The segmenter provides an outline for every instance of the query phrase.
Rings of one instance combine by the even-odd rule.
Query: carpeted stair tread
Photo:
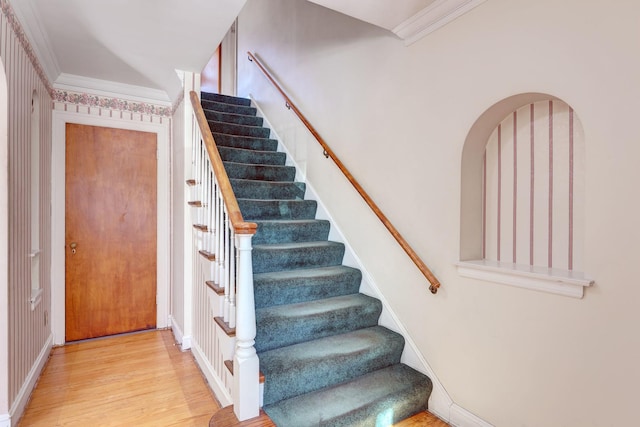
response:
[[[300,182],[286,182],[243,179],[231,178],[230,181],[235,194],[237,198],[252,199],[301,200],[304,198],[305,190],[305,184]]]
[[[286,159],[286,155],[284,152],[266,151],[238,148],[228,147],[218,145],[218,151],[223,161],[239,163],[252,164],[275,165],[284,166]]]
[[[263,124],[263,118],[252,115],[248,115],[215,111],[213,110],[204,110],[205,116],[208,121],[213,121],[231,123],[240,125],[251,126],[257,126],[261,127]]]
[[[240,163],[230,162],[223,162],[228,176],[229,178],[254,180],[277,181],[286,181],[293,182],[296,172],[295,167],[291,166],[267,165],[260,165]]]
[[[201,92],[201,99],[230,104],[236,105],[251,106],[251,100],[247,98],[243,98],[232,96],[214,93],[205,92]]]
[[[290,219],[314,219],[317,208],[317,202],[313,200],[280,200],[258,199],[238,199],[237,201],[243,217],[247,221]]]
[[[404,337],[380,325],[340,334],[259,353],[261,372],[265,375],[264,406],[284,399],[348,381],[358,376],[399,363],[404,344]]]
[[[330,387],[265,406],[264,410],[278,427],[326,426],[337,427],[358,427],[389,426],[427,409],[429,396],[432,389],[431,379],[403,364],[397,364],[390,367],[378,370],[334,387]]]
[[[216,145],[225,147],[246,149],[266,151],[276,151],[278,144],[277,140],[266,138],[261,138],[246,136],[235,135],[212,131],[212,132]]]
[[[359,288],[362,277],[360,270],[342,265],[334,266],[262,273],[254,274],[254,291],[256,308],[264,308],[279,305],[292,304],[358,293]]]
[[[295,304],[283,305],[257,309],[256,314],[257,331],[255,346],[257,352],[261,352],[329,336],[369,327],[376,325],[382,310],[382,306],[379,300],[362,294],[352,294]]]
[[[201,99],[201,103],[203,110],[216,111],[228,113],[247,115],[256,115],[257,109],[254,107],[247,106],[214,101],[211,100]]]
[[[320,241],[327,240],[330,229],[330,224],[328,220],[305,219],[292,219],[290,220],[257,220],[258,229],[252,240],[253,244],[267,244],[280,243]]]
[[[208,123],[212,131],[212,132],[243,136],[262,138],[269,138],[271,129],[259,126],[250,126],[240,125],[218,121],[208,120]]]
[[[252,252],[253,273],[259,273],[288,270],[302,268],[313,268],[340,265],[344,255],[344,244],[338,242],[324,241],[317,242],[302,242],[270,244],[254,245]]]

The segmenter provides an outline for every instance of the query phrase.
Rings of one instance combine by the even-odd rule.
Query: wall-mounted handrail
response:
[[[254,62],[262,72],[278,91],[285,100],[287,108],[292,110],[298,117],[323,148],[323,153],[327,158],[331,158],[341,171],[392,235],[429,282],[430,284],[429,290],[434,294],[437,293],[440,286],[440,282],[393,225],[362,187],[306,118],[295,105],[270,73],[254,54],[247,52],[249,61]]]
[[[236,234],[255,234],[257,230],[257,223],[245,222],[243,218],[230,182],[217,149],[205,115],[196,92],[190,91],[190,99],[196,119],[200,128],[201,134],[211,161],[212,167],[217,178],[224,201],[228,211],[228,215]]]

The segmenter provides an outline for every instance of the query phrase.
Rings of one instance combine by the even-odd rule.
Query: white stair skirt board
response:
[[[197,362],[205,376],[215,396],[219,402],[221,407],[225,407],[233,404],[232,398],[226,389],[224,385],[217,376],[213,367],[208,361],[206,356],[197,343],[195,341],[191,348],[191,350]]]

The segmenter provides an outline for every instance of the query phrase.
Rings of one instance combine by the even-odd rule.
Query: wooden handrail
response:
[[[227,174],[221,159],[207,120],[196,92],[190,91],[190,98],[194,113],[201,132],[202,138],[204,142],[225,204],[227,208],[227,212],[229,219],[236,234],[255,234],[257,230],[257,223],[245,222],[243,218],[230,182]]]
[[[285,100],[287,108],[292,110],[298,117],[323,148],[324,157],[331,158],[360,195],[392,235],[429,282],[430,286],[429,288],[432,293],[436,294],[440,286],[440,282],[393,225],[362,187],[306,118],[299,110],[255,55],[247,51],[249,61],[254,62],[262,72],[280,93]]]

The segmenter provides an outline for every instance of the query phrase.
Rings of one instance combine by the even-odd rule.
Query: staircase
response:
[[[260,370],[265,376],[263,408],[278,427],[337,426],[386,426],[425,410],[432,387],[430,378],[399,362],[405,342],[402,336],[377,324],[382,308],[380,300],[358,293],[362,275],[359,270],[342,265],[345,248],[342,243],[328,241],[329,221],[315,219],[317,204],[312,200],[305,200],[305,183],[295,182],[295,167],[285,166],[286,154],[276,151],[278,142],[269,138],[270,130],[264,126],[249,100],[202,92],[202,105],[245,221],[257,222],[259,229],[253,239],[253,264],[257,331],[255,345],[260,361]]]

